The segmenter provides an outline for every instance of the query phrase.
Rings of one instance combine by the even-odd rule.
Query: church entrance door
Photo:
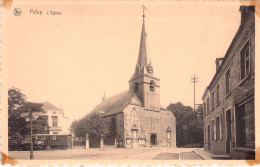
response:
[[[150,139],[150,145],[157,145],[157,135],[155,134],[151,134]]]

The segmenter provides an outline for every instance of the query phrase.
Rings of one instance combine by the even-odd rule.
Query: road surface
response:
[[[76,148],[78,149],[58,150],[46,150],[34,151],[34,159],[40,160],[41,159],[55,160],[64,159],[92,159],[111,160],[115,159],[126,160],[203,160],[199,155],[193,152],[199,148],[140,148],[136,149],[118,148],[94,148],[90,149]],[[30,155],[30,151],[9,151],[9,156],[16,159],[29,159]]]

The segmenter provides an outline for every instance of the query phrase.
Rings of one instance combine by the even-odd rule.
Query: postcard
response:
[[[259,4],[255,2],[225,1],[85,1],[78,0],[72,1],[38,1],[23,0],[19,1],[3,1],[1,5],[1,116],[1,156],[2,164],[23,165],[115,165],[119,166],[184,165],[253,165],[259,163],[259,125],[258,106],[259,100],[257,74],[259,70],[257,56],[259,48]]]

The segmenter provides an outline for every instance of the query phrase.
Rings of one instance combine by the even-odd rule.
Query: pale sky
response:
[[[134,71],[138,55],[142,24],[142,2],[97,2],[67,1],[61,4],[49,2],[31,2],[23,3],[16,2],[12,6],[21,8],[23,12],[21,16],[13,16],[9,18],[8,28],[8,87],[17,87],[26,95],[29,101],[39,102],[48,101],[59,107],[61,104],[70,121],[81,118],[101,102],[104,93],[109,97],[128,89],[128,82]],[[240,25],[239,3],[206,2],[162,2],[144,1],[146,8],[146,28],[148,44],[148,52],[154,67],[154,76],[161,78],[161,103],[165,108],[171,103],[181,102],[186,105],[193,106],[193,86],[191,79],[195,73],[199,80],[196,86],[196,103],[201,103],[201,98],[205,89],[211,80],[216,70],[215,61],[216,57],[224,57],[227,50]],[[30,9],[59,11],[63,14],[58,16],[38,15],[30,15]]]

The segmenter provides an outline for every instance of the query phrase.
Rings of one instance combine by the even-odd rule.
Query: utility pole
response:
[[[195,97],[195,86],[197,81],[198,83],[198,77],[195,76],[195,73],[193,78],[191,78],[191,81],[194,85],[194,112],[195,110],[195,104],[196,106]]]
[[[34,159],[33,158],[33,137],[32,128],[33,130],[32,125],[33,118],[32,114],[32,110],[29,114],[30,119],[29,117],[30,121],[30,135],[31,141],[30,145],[31,143],[30,154],[30,160]]]

